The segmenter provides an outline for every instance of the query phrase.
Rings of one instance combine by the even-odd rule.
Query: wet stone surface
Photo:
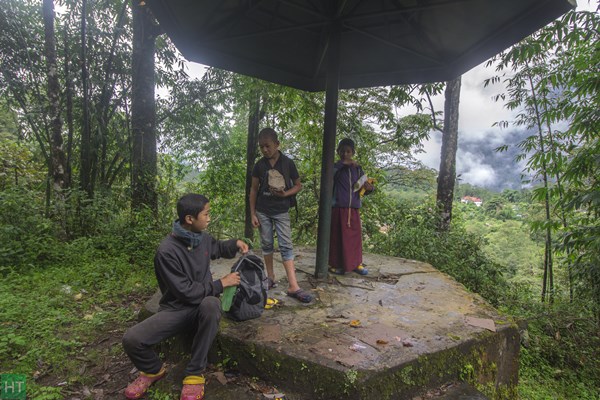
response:
[[[399,258],[365,254],[364,261],[370,272],[366,277],[352,273],[341,276],[333,275],[326,281],[318,282],[312,278],[315,267],[315,250],[310,248],[296,249],[296,268],[300,286],[315,295],[315,301],[306,305],[286,295],[287,283],[281,261],[275,257],[275,272],[279,287],[269,290],[269,297],[279,299],[279,305],[265,311],[260,318],[243,322],[234,322],[224,318],[213,351],[217,358],[227,359],[229,366],[243,373],[263,379],[290,393],[301,393],[303,398],[352,399],[412,399],[447,383],[464,379],[475,385],[494,387],[510,392],[516,383],[518,363],[518,333],[513,323],[490,306],[479,296],[469,292],[460,284],[428,264]],[[225,276],[234,260],[216,260],[211,265],[215,277]]]

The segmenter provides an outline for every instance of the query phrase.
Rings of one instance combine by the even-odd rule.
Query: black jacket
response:
[[[193,305],[198,305],[206,296],[215,296],[223,292],[223,287],[220,280],[213,280],[210,268],[210,260],[220,258],[232,258],[236,256],[238,250],[235,239],[223,241],[219,241],[204,232],[200,245],[192,249],[188,248],[183,242],[171,234],[162,241],[157,250],[154,260],[155,273],[162,295],[160,302],[160,309],[179,309]]]

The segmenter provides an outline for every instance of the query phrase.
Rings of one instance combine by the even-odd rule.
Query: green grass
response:
[[[4,273],[0,283],[0,372],[26,374],[29,382],[34,383],[32,377],[51,371],[53,375],[67,376],[69,381],[83,379],[77,374],[75,357],[84,351],[85,347],[104,332],[116,325],[121,326],[134,318],[139,305],[134,302],[141,298],[146,298],[156,288],[153,267],[131,266],[124,258],[104,256],[97,254],[82,263],[71,263],[52,266],[39,270],[34,269]],[[34,384],[29,386],[42,398],[53,398],[56,390],[37,388]],[[85,354],[88,358],[94,354]]]

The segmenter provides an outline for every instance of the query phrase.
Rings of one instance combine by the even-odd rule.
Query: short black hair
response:
[[[278,139],[278,135],[273,128],[266,127],[268,128],[263,128],[259,133],[258,137],[259,139],[264,138],[273,139],[271,140],[275,143],[279,143]]]
[[[200,212],[202,212],[209,201],[207,197],[203,195],[199,194],[190,193],[183,196],[178,200],[176,208],[177,208],[177,212],[180,223],[185,223],[185,216],[190,215],[196,218]]]
[[[349,147],[352,149],[353,155],[355,152],[355,145],[354,141],[348,138],[343,138],[339,143],[336,150],[338,152],[344,147]]]

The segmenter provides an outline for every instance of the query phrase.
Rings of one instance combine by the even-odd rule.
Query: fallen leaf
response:
[[[78,293],[72,297],[76,300],[81,300],[83,296],[83,294],[82,293]]]
[[[223,372],[219,371],[217,371],[212,374],[222,385],[226,385],[228,382],[228,381]]]
[[[384,345],[388,344],[388,341],[380,339],[377,339],[376,343],[379,345]]]
[[[264,397],[268,399],[285,399],[285,394],[281,393],[274,393],[272,394],[263,394]]]
[[[359,320],[353,320],[348,324],[352,327],[356,328],[361,326],[361,321]]]
[[[248,384],[251,388],[252,389],[258,392],[260,392],[261,391],[259,386],[255,383],[253,382],[249,382]]]
[[[93,389],[92,392],[94,396],[94,400],[100,400],[104,399],[104,389]]]
[[[466,318],[465,316],[465,322],[470,325],[473,326],[483,328],[489,330],[493,332],[496,332],[495,322],[491,319],[479,318],[467,316]]]

